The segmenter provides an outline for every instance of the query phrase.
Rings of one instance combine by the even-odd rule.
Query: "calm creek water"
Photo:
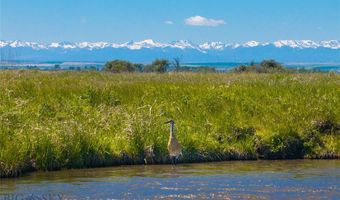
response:
[[[66,170],[51,172],[34,172],[16,179],[0,179],[0,199],[19,199],[23,198],[34,199],[151,199],[340,199],[340,160],[290,160],[286,161],[235,161],[193,164],[180,164],[176,166],[166,165],[128,166],[74,170]]]

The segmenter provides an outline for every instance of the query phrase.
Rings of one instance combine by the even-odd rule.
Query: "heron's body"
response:
[[[176,137],[172,137],[170,136],[168,143],[168,147],[169,155],[172,156],[173,156],[177,158],[181,153],[181,146],[177,140]]]
[[[181,146],[176,137],[175,138],[174,127],[174,121],[172,120],[169,121],[170,125],[170,135],[168,143],[168,149],[171,160],[172,160],[173,164],[176,164],[176,162],[178,158],[181,154]]]

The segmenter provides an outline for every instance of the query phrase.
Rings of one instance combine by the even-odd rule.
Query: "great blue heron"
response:
[[[172,164],[176,164],[177,162],[178,157],[181,155],[181,146],[177,139],[176,139],[174,131],[174,126],[175,122],[172,120],[170,120],[164,123],[170,123],[170,135],[168,143],[168,149]]]

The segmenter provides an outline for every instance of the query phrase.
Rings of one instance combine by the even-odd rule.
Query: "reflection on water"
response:
[[[194,164],[181,164],[176,166],[166,165],[129,166],[75,170],[67,170],[52,172],[40,172],[32,173],[16,179],[2,179],[0,187],[0,200],[9,195],[18,194],[20,198],[26,195],[34,195],[41,198],[45,195],[56,195],[51,197],[78,198],[95,198],[99,199],[116,198],[120,199],[143,198],[151,199],[174,198],[214,198],[219,199],[223,198],[260,199],[294,199],[299,198],[310,199],[340,199],[340,160],[292,160],[288,161],[236,161]]]

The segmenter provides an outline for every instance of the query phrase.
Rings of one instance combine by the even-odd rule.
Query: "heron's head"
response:
[[[175,123],[174,120],[171,119],[171,120],[166,121],[165,124],[174,124]]]

